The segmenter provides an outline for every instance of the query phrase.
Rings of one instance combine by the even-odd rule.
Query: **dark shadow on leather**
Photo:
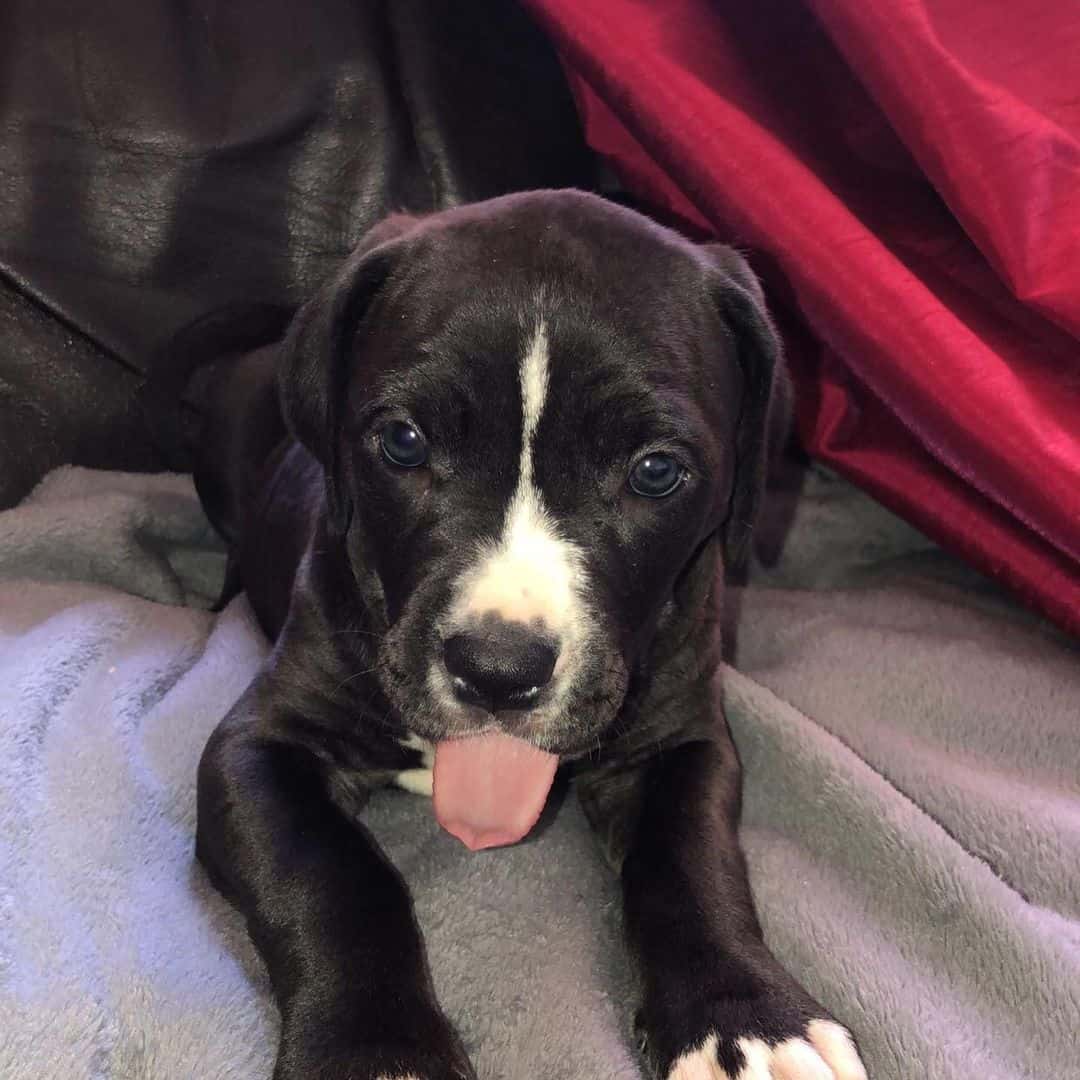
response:
[[[16,501],[49,469],[63,463],[136,470],[165,469],[183,461],[176,430],[160,398],[136,389],[162,359],[161,346],[181,327],[226,304],[253,302],[298,306],[370,227],[392,209],[423,211],[508,191],[547,186],[593,187],[594,170],[557,57],[549,41],[517,4],[498,1],[400,0],[359,4],[334,0],[313,7],[283,3],[133,0],[78,11],[60,0],[10,0],[0,12],[4,145],[0,160],[0,283],[13,289],[3,311],[6,345],[0,353],[0,503]]]

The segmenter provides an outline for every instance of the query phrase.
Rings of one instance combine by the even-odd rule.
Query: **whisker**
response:
[[[335,688],[334,693],[338,691],[348,683],[356,679],[372,673],[376,671],[376,665],[369,668],[352,674],[341,681]]]

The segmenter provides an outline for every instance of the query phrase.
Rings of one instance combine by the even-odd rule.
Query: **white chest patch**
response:
[[[505,620],[526,623],[539,622],[561,642],[560,661],[583,643],[587,633],[586,588],[583,557],[577,546],[563,538],[546,509],[534,475],[534,441],[547,398],[549,382],[549,348],[545,324],[540,322],[525,350],[520,369],[523,426],[518,483],[509,504],[499,539],[485,544],[475,565],[460,580],[450,619],[458,625],[482,618],[489,613]]]
[[[433,793],[433,775],[434,749],[430,742],[411,733],[402,743],[403,746],[420,751],[422,758],[422,766],[398,772],[394,777],[394,784],[411,793],[431,797]]]

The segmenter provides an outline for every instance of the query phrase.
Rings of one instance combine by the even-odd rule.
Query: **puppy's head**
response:
[[[331,285],[301,311],[288,338],[282,375],[283,400],[292,429],[325,467],[330,525],[347,547],[359,597],[381,624],[375,673],[410,731],[433,741],[497,726],[565,757],[593,748],[620,708],[632,673],[654,642],[692,565],[722,548],[732,557],[745,543],[764,475],[766,433],[780,353],[754,277],[734,251],[694,246],[633,212],[576,192],[534,192],[451,210],[421,219],[393,217],[372,233]]]

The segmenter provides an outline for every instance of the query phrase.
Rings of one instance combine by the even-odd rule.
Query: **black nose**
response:
[[[451,676],[455,695],[462,701],[480,706],[494,712],[503,709],[529,709],[539,700],[541,688],[550,681],[557,658],[557,650],[552,643],[520,624],[500,621],[486,624],[481,630],[453,635],[444,642],[444,662]]]

